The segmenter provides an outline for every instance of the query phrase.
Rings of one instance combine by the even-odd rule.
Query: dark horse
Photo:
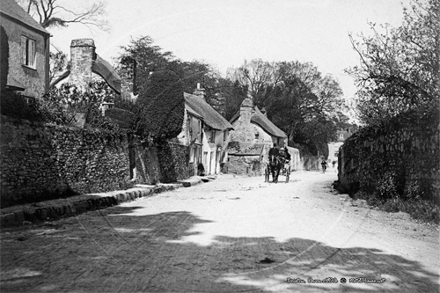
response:
[[[279,155],[270,155],[269,158],[269,165],[270,171],[272,174],[273,182],[277,184],[278,180],[279,175],[284,163],[282,157]]]

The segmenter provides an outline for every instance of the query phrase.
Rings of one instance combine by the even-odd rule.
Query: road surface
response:
[[[189,188],[183,188],[102,210],[90,212],[66,219],[1,231],[1,292],[372,292],[439,292],[439,228],[416,223],[403,213],[387,213],[368,208],[361,202],[351,202],[346,196],[333,193],[331,186],[337,174],[331,170],[325,174],[314,172],[294,172],[289,183],[265,183],[263,177],[237,177],[222,174],[217,180]]]

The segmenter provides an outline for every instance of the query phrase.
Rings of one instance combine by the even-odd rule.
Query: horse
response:
[[[284,162],[283,158],[279,155],[270,155],[269,158],[269,165],[268,165],[273,178],[273,182],[276,183],[278,182],[278,178],[280,173],[280,170],[283,168]]]

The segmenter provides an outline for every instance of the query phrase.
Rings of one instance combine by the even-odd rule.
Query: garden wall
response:
[[[434,107],[428,111],[407,113],[376,126],[365,127],[347,139],[340,149],[338,161],[339,176],[338,189],[342,192],[353,194],[359,190],[365,191],[369,193],[375,193],[383,199],[395,197],[422,199],[439,200],[440,183],[439,122],[439,110]]]
[[[33,202],[77,194],[112,190],[126,188],[130,178],[128,144],[126,135],[116,135],[106,132],[37,123],[14,119],[1,115],[1,207],[27,202]]]
[[[159,146],[153,146],[145,147],[137,140],[133,138],[129,141],[125,133],[117,134],[110,132],[85,129],[32,122],[12,118],[1,115],[1,150],[0,154],[1,186],[1,207],[71,196],[77,194],[108,191],[128,188],[137,183],[146,184],[167,183],[185,179],[194,175],[189,165],[189,147],[169,142]],[[135,166],[137,174],[133,174]]]

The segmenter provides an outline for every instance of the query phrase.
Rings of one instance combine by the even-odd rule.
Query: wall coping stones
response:
[[[125,190],[119,190],[101,193],[93,193],[74,196],[62,199],[51,200],[28,204],[13,206],[0,209],[0,224],[1,228],[33,223],[34,222],[39,222],[73,216],[89,211],[100,209],[120,204],[121,203],[131,201],[137,198],[146,197],[183,187],[193,186],[201,183],[203,177],[195,176],[188,179],[180,181],[176,183],[151,185],[145,185],[139,184],[132,188]],[[211,180],[216,178],[213,176],[209,176]]]

